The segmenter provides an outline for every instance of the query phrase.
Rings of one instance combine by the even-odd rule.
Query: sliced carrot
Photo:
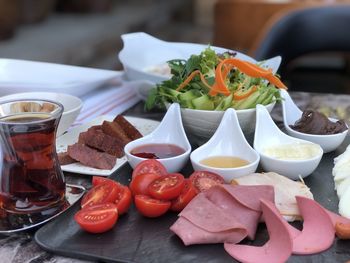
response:
[[[260,77],[267,79],[270,83],[274,84],[277,87],[283,89],[287,89],[287,88],[280,79],[275,76],[274,75],[271,70],[267,70],[260,67],[250,62],[245,61],[235,58],[230,58],[222,61],[218,66],[220,66],[220,64],[228,64],[236,67],[242,72],[249,76],[257,78]]]
[[[250,62],[245,61],[235,58],[229,58],[223,60],[219,59],[219,63],[215,70],[215,82],[211,87],[207,82],[203,74],[198,70],[193,71],[179,86],[176,90],[179,91],[189,84],[194,77],[199,74],[201,81],[206,87],[210,89],[209,95],[214,96],[220,93],[224,95],[229,96],[231,93],[225,82],[229,73],[233,67],[237,68],[243,73],[251,77],[258,78],[264,78],[277,87],[283,89],[287,89],[283,82],[273,74],[271,70],[267,70],[260,67]],[[257,90],[257,87],[253,87],[250,91],[243,95],[234,94],[234,99],[239,100],[248,97]]]
[[[190,82],[197,74],[201,74],[199,70],[196,70],[192,72],[184,81],[184,82],[181,83],[176,90],[176,91],[180,91],[181,90],[190,83]]]
[[[225,68],[224,73],[223,75],[222,70],[222,68],[225,60],[221,61],[216,68],[215,73],[215,85],[214,83],[215,89],[212,89],[209,93],[209,95],[214,96],[218,93],[221,93],[227,96],[230,94],[230,90],[229,90],[224,82],[227,77],[228,73],[229,73],[231,68],[229,67]]]

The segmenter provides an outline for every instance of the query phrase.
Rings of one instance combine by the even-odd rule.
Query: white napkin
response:
[[[88,122],[94,119],[99,116],[104,115],[113,115],[115,116],[121,113],[130,108],[140,101],[140,97],[136,93],[131,83],[122,82],[121,86],[114,86],[98,89],[82,97],[84,105],[80,113],[72,127]]]

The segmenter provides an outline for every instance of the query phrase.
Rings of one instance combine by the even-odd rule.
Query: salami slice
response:
[[[255,263],[261,262],[278,263],[287,261],[291,254],[293,245],[292,237],[290,236],[287,224],[279,213],[277,209],[274,204],[268,201],[261,200],[261,205],[266,224],[270,238],[264,246],[258,247],[246,245],[241,245],[224,243],[225,250],[233,257],[238,260],[242,262],[246,262]]]
[[[318,253],[328,249],[333,243],[335,235],[335,231],[333,223],[329,215],[324,208],[315,201],[311,199],[299,196],[297,196],[296,199],[298,204],[299,210],[304,220],[303,224],[303,228],[300,235],[297,236],[293,241],[293,254],[305,255]]]

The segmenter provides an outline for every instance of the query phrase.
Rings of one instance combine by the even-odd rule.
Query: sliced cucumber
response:
[[[223,111],[232,106],[232,102],[233,94],[231,93],[230,95],[223,99],[221,101],[215,109],[215,110],[219,111]]]
[[[202,96],[192,100],[192,102],[194,109],[203,110],[214,110],[214,104],[213,102],[208,95],[202,95]]]
[[[254,108],[256,106],[256,102],[258,99],[260,95],[260,93],[259,92],[255,92],[252,94],[247,98],[242,100],[242,103],[239,104],[237,108],[238,109],[245,109]]]
[[[256,106],[258,104],[262,104],[263,101],[269,97],[270,93],[270,92],[269,88],[264,89],[260,94],[259,97],[256,102]]]

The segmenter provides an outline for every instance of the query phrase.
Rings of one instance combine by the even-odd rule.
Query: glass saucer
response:
[[[7,215],[6,211],[0,209],[0,234],[10,234],[31,229],[41,225],[51,220],[59,215],[65,211],[81,198],[85,191],[84,187],[78,185],[66,184],[66,202],[63,204],[61,209],[53,215],[47,210],[47,215],[43,214],[39,216],[31,217],[30,218],[26,217],[21,218],[16,216],[17,217],[12,217]]]

